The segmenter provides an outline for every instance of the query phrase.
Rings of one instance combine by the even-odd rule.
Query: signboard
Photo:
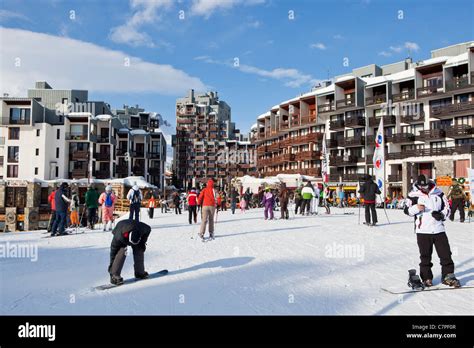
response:
[[[436,185],[439,186],[448,186],[448,187],[452,185],[452,178],[449,176],[441,176],[443,177],[438,177],[436,180]]]

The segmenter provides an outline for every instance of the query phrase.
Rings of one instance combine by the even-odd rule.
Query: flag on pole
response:
[[[384,197],[385,195],[385,144],[383,122],[383,118],[382,116],[380,123],[375,139],[375,149],[373,159],[375,181]]]
[[[326,131],[323,135],[322,144],[322,154],[321,171],[323,184],[328,182],[329,181],[328,174],[328,167],[329,165],[328,160],[328,156],[326,144]]]

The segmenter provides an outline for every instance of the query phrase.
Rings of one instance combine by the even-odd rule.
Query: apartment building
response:
[[[296,173],[320,176],[320,155],[322,134],[326,133],[328,149],[330,153],[329,164],[330,180],[334,183],[340,182],[353,184],[365,173],[372,173],[372,158],[376,131],[382,117],[386,139],[386,165],[389,190],[406,192],[414,178],[422,172],[432,178],[442,176],[467,177],[467,168],[473,167],[474,89],[474,42],[468,42],[432,51],[431,58],[416,63],[409,59],[380,67],[374,64],[356,69],[348,74],[335,77],[332,81],[298,97],[278,104],[265,114],[258,116],[252,132],[258,155],[257,165],[260,174],[265,176],[281,173]]]
[[[101,101],[88,101],[88,91],[54,89],[46,82],[37,82],[34,89],[28,90],[28,98],[11,98],[7,96],[1,98],[0,156],[0,176],[4,179],[18,179],[30,181],[34,179],[48,180],[65,178],[72,179],[93,178],[102,179],[121,177],[116,167],[121,164],[118,148],[120,137],[123,133],[127,133],[127,150],[129,141],[132,150],[135,145],[133,132],[136,130],[125,125],[112,113],[109,105]],[[142,170],[140,174],[162,186],[164,182],[164,163],[166,159],[166,143],[161,133],[155,132],[159,127],[157,120],[153,120],[152,113],[142,116],[149,120],[147,124],[152,135],[147,135],[147,139],[157,139],[160,155],[152,157],[153,168],[162,168],[158,174]],[[129,161],[133,164],[136,160],[131,152]],[[125,177],[134,174],[132,170],[123,173]],[[155,145],[150,141],[150,147]],[[131,127],[136,126],[132,121]]]
[[[222,185],[230,181],[231,177],[256,174],[255,166],[252,156],[255,146],[248,141],[241,141],[242,136],[231,120],[231,109],[228,104],[218,98],[217,92],[211,92],[200,95],[195,95],[194,90],[190,90],[186,97],[178,99],[176,103],[176,134],[173,138],[174,155],[173,170],[181,187],[195,186],[197,182],[204,181],[209,178],[214,178]]]

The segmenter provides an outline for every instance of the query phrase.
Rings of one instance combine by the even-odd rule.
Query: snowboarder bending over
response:
[[[375,182],[373,182],[371,175],[366,175],[366,181],[360,188],[359,192],[364,200],[365,210],[365,220],[366,220],[365,224],[369,226],[375,226],[378,220],[376,211],[375,207],[376,199],[376,195],[381,193],[380,189]],[[371,221],[371,214],[372,216],[372,224]]]
[[[451,252],[443,221],[449,216],[450,210],[448,201],[441,190],[437,188],[434,182],[427,179],[424,175],[420,175],[414,185],[413,191],[409,193],[404,210],[405,214],[415,217],[415,230],[417,234],[417,242],[420,254],[420,275],[423,282],[426,287],[432,286],[433,274],[431,269],[433,265],[431,261],[434,244],[437,253],[440,259],[442,270],[442,283],[452,287],[460,287],[460,283],[454,275],[454,264],[451,256]]]
[[[126,257],[128,245],[132,247],[134,262],[134,266],[135,278],[140,279],[145,279],[149,276],[144,267],[144,253],[146,249],[146,243],[151,231],[150,226],[142,222],[127,219],[118,222],[112,232],[113,236],[110,253],[110,263],[108,269],[110,276],[110,282],[115,285],[119,285],[123,284],[123,278],[121,277],[121,273]]]

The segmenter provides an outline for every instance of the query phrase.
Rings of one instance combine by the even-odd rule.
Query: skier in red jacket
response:
[[[198,197],[195,189],[193,187],[189,192],[187,196],[188,207],[189,223],[190,224],[192,224],[193,219],[195,224],[196,222],[197,224],[197,201]]]

